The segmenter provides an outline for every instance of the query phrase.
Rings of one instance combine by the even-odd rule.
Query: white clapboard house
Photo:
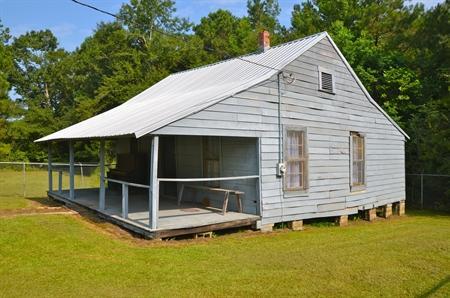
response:
[[[250,225],[267,231],[276,223],[286,222],[294,228],[299,226],[304,218],[335,217],[343,224],[347,216],[364,210],[372,218],[376,207],[384,207],[388,216],[393,204],[403,211],[405,198],[404,147],[407,135],[371,97],[329,35],[324,32],[272,47],[267,32],[262,32],[258,52],[170,75],[120,106],[37,140],[49,143],[49,196],[61,201],[82,205],[93,210],[103,217],[150,238],[159,238]],[[100,141],[100,181],[98,188],[74,189],[74,142]],[[68,142],[70,151],[69,190],[53,183],[54,167],[51,162],[51,145],[58,142]],[[116,166],[105,171],[104,163],[105,140],[115,142]]]

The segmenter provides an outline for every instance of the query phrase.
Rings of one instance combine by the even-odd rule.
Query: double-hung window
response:
[[[350,167],[351,171],[350,176],[351,181],[350,185],[352,190],[356,190],[364,188],[366,182],[365,173],[365,139],[363,135],[359,133],[355,132],[351,132],[350,139]]]
[[[306,131],[301,129],[295,129],[288,128],[285,130],[284,155],[284,159],[286,168],[284,180],[284,191],[301,191],[307,189],[307,164]]]

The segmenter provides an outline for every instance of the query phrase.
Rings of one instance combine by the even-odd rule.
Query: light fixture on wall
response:
[[[295,82],[295,77],[293,73],[287,73],[283,72],[282,75],[283,81],[290,85],[291,84]]]

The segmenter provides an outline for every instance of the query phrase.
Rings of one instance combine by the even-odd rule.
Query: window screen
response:
[[[351,149],[351,161],[352,165],[351,170],[351,186],[363,186],[365,183],[365,141],[363,136],[358,133],[351,133],[351,140],[352,144]]]
[[[287,130],[285,136],[285,162],[286,166],[285,181],[285,190],[289,191],[302,190],[306,188],[306,151],[305,132],[298,130]]]

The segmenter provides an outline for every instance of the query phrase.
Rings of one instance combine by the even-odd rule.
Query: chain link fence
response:
[[[41,197],[45,196],[48,189],[48,167],[47,163],[24,162],[0,162],[0,197]],[[75,163],[75,188],[83,188],[98,187],[99,183],[99,168],[98,164],[88,163]],[[60,170],[62,173],[62,189],[69,189],[69,163],[53,163],[53,188],[57,190]]]
[[[427,209],[450,212],[450,175],[432,174],[406,174],[406,197],[408,207],[419,209]]]
[[[48,172],[47,163],[21,162],[0,162],[0,197],[41,197],[45,196],[48,189]],[[408,207],[419,209],[430,209],[444,211],[450,211],[450,175],[426,174],[406,174],[406,194]],[[75,188],[90,188],[99,186],[99,168],[98,164],[92,163],[75,163]],[[59,172],[62,171],[62,189],[69,189],[69,163],[53,163],[53,188],[56,190],[58,186]],[[107,165],[107,167],[114,167],[114,165]]]

